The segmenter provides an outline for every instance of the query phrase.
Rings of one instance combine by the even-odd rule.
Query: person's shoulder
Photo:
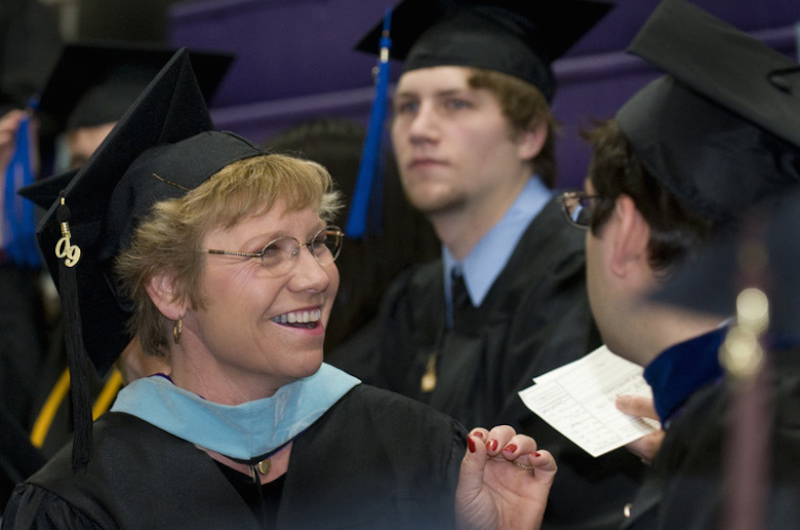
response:
[[[498,285],[502,285],[518,299],[525,300],[526,294],[536,293],[543,289],[560,291],[563,285],[567,291],[572,286],[579,286],[585,284],[585,232],[568,225],[560,210],[560,204],[555,197],[529,225],[517,243],[512,256],[497,281]]]
[[[441,259],[413,266],[399,274],[388,286],[382,300],[381,311],[385,318],[388,314],[393,318],[400,316],[410,317],[408,312],[419,312],[426,315],[433,314],[430,312],[444,304],[444,284]]]
[[[105,507],[108,494],[114,490],[118,475],[115,471],[124,468],[131,454],[128,449],[141,445],[142,438],[136,436],[133,426],[141,421],[131,416],[108,412],[96,421],[93,428],[92,456],[87,469],[76,472],[72,470],[72,443],[68,443],[59,451],[39,470],[16,488],[9,505],[10,518],[3,528],[17,528],[18,521],[40,521],[43,528],[115,528],[116,526]]]
[[[49,487],[75,481],[88,480],[94,480],[97,476],[94,472],[96,467],[102,464],[106,458],[113,462],[119,463],[124,456],[130,454],[129,450],[137,447],[141,447],[148,442],[148,436],[164,432],[133,416],[122,413],[109,412],[104,414],[94,422],[92,434],[92,458],[89,465],[89,473],[73,473],[72,468],[72,443],[67,444],[36,473],[28,480],[33,484],[42,485]]]
[[[387,289],[387,296],[390,298],[396,298],[401,296],[411,290],[418,291],[428,289],[433,285],[442,284],[442,261],[436,260],[412,266],[398,274],[390,283]]]
[[[370,421],[388,427],[392,426],[402,429],[423,429],[438,428],[453,433],[460,433],[465,430],[459,423],[449,416],[425,404],[402,395],[366,384],[360,384],[353,388],[337,405],[341,412],[353,411],[368,417]]]
[[[562,211],[561,200],[557,194],[549,201],[538,215],[533,219],[521,241],[535,239],[540,244],[550,245],[553,251],[558,250],[559,255],[567,255],[576,253],[583,254],[585,245],[585,232],[570,225],[566,220]]]
[[[26,483],[17,486],[7,506],[2,518],[2,530],[28,530],[32,528],[53,529],[51,530],[80,528],[87,530],[106,528],[116,528],[115,524],[104,516],[103,511],[93,512],[86,512],[73,505],[63,498],[44,487]]]

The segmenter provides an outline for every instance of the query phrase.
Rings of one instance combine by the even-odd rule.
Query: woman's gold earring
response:
[[[174,323],[173,330],[173,338],[175,343],[178,344],[181,336],[182,330],[182,318],[180,318]]]

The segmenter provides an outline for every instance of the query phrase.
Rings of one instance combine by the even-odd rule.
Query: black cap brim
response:
[[[66,172],[40,179],[30,185],[21,188],[16,192],[21,196],[29,200],[45,210],[49,209],[58,198],[62,190],[64,190],[77,173],[77,170],[71,170]]]
[[[602,19],[614,7],[611,3],[587,0],[563,0],[556,2],[521,2],[510,0],[498,0],[493,2],[470,0],[449,1],[443,0],[406,0],[394,7],[391,16],[391,58],[406,61],[406,70],[437,66],[456,66],[475,67],[498,71],[524,80],[540,88],[550,99],[554,89],[550,64],[560,57]],[[379,54],[383,23],[378,23],[356,45],[356,50]]]

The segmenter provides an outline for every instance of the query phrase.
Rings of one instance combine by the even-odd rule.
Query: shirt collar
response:
[[[251,460],[267,454],[284,445],[310,426],[360,381],[342,371],[324,363],[315,374],[282,387],[271,397],[233,406],[210,402],[175,385],[164,376],[155,376],[139,379],[124,387],[119,393],[111,410],[131,414],[175,436],[234,459]]]
[[[658,355],[644,370],[644,378],[652,387],[655,407],[662,424],[666,425],[691,395],[701,387],[722,377],[723,371],[718,360],[718,352],[729,327],[725,325],[705,334],[673,346]]]
[[[537,175],[533,175],[526,183],[522,191],[498,223],[493,226],[460,263],[456,261],[448,249],[443,245],[442,250],[444,272],[445,296],[448,306],[448,316],[450,313],[451,270],[457,266],[461,267],[467,291],[474,306],[480,306],[489,290],[509,260],[525,230],[553,196],[554,192],[546,187]]]

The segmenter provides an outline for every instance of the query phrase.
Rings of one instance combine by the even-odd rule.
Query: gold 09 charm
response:
[[[55,253],[58,258],[64,258],[64,262],[66,266],[71,268],[79,261],[81,253],[80,248],[76,245],[71,245],[69,236],[65,236],[60,238],[56,245]]]

